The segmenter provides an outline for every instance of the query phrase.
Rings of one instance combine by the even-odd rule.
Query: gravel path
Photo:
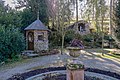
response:
[[[57,55],[53,55],[45,56],[34,58],[28,59],[24,61],[16,63],[9,64],[8,66],[4,65],[6,66],[1,66],[0,69],[0,80],[5,80],[12,76],[13,75],[17,73],[22,73],[32,70],[37,69],[42,67],[55,66],[61,66],[65,64],[66,64],[67,60],[71,58],[72,57],[70,57],[66,54],[61,55],[59,54]],[[79,58],[83,64],[87,67],[96,68],[108,71],[115,72],[119,74],[120,74],[120,60],[118,59],[110,59],[98,57],[94,56],[97,54],[101,54],[99,53],[86,51],[82,51],[82,53],[80,57]]]

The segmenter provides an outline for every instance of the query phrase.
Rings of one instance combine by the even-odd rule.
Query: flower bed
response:
[[[66,80],[66,75],[62,74],[60,75],[48,76],[47,76],[42,80]],[[99,78],[89,76],[85,76],[85,80],[104,80]]]
[[[28,78],[39,74],[48,72],[53,71],[66,70],[66,67],[48,67],[50,68],[39,69],[31,71],[17,75],[14,75],[10,78],[6,80],[23,80],[24,80]],[[101,74],[109,76],[117,79],[120,80],[120,75],[116,73],[108,71],[101,70],[92,68],[86,68],[85,71],[90,72],[98,73]],[[22,79],[20,79],[20,78],[21,78]],[[94,79],[93,78],[93,80],[94,80]]]

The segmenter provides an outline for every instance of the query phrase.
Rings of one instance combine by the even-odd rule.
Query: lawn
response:
[[[94,55],[98,57],[112,59],[116,59],[120,60],[120,50],[118,49],[102,49],[104,50],[100,49],[86,49],[84,50],[90,53],[94,53]],[[104,55],[102,55],[103,52]],[[95,53],[96,53],[96,54],[95,55]]]

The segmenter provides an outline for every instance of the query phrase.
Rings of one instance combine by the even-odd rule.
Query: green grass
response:
[[[119,59],[120,61],[120,54],[116,54],[114,53],[114,49],[102,49],[104,50],[100,49],[86,49],[85,51],[92,53],[96,52],[97,53],[101,53],[99,54],[95,54],[96,57],[104,58],[113,59]],[[104,56],[102,54],[103,52]]]
[[[16,66],[29,62],[33,59],[32,58],[26,59],[20,58],[22,59],[20,59],[16,61],[14,61],[8,62],[0,66],[0,70],[9,69],[10,69]]]
[[[120,59],[120,55],[114,54],[106,54],[102,57],[106,58],[113,59],[113,58]]]

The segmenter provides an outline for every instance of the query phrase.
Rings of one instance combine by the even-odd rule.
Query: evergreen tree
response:
[[[19,55],[21,52],[22,51],[25,49],[25,41],[24,36],[20,31],[20,27],[22,26],[21,22],[21,18],[20,14],[19,16],[20,12],[13,9],[7,5],[6,7],[3,0],[0,0],[0,63],[4,61],[13,60],[14,58],[14,60],[18,59]]]
[[[8,5],[5,6],[4,1],[2,0],[0,0],[0,24],[6,26],[4,27],[9,27],[7,26],[12,25],[16,27],[21,27],[22,26],[21,21],[21,16],[19,14],[21,13],[13,9]]]
[[[114,30],[114,34],[119,41],[120,39],[120,0],[117,0],[117,2],[115,12],[115,24],[116,24],[113,30]]]
[[[24,8],[22,12],[21,13],[22,19],[23,29],[37,19],[37,16],[39,10],[39,17],[42,22],[47,25],[48,25],[48,21],[49,23],[48,19],[49,20],[47,12],[47,5],[45,1],[46,0],[17,0],[18,5],[16,5],[16,9],[20,9]]]

